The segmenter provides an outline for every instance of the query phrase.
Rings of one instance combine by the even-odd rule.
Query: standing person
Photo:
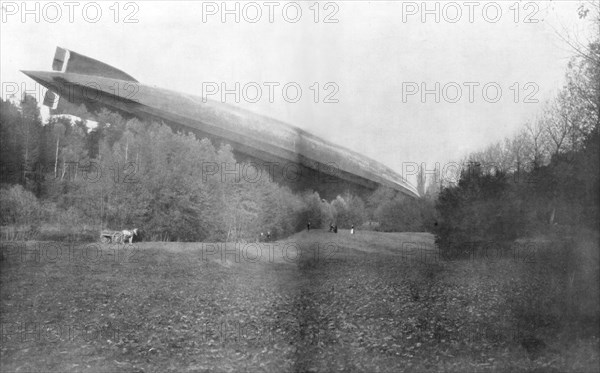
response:
[[[271,232],[269,231],[267,231],[267,241],[270,241],[271,236]]]
[[[337,225],[334,225],[333,229],[334,233],[338,234],[337,233],[338,229]]]
[[[307,226],[307,231],[310,231],[310,225],[311,225],[310,221],[308,221]]]
[[[329,232],[333,232],[333,227],[334,229],[332,222],[330,222]]]
[[[350,232],[353,236],[354,232],[354,225],[352,225],[351,228]]]

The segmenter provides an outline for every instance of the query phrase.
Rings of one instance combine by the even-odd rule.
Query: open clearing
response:
[[[590,327],[588,333],[557,328],[553,318],[564,312],[548,302],[530,322],[519,305],[530,304],[533,297],[541,306],[545,296],[538,273],[544,265],[529,254],[482,260],[443,261],[437,257],[432,235],[421,233],[393,233],[359,232],[352,237],[346,230],[336,234],[312,229],[272,245],[227,245],[227,256],[223,256],[224,244],[178,243],[139,243],[132,249],[107,245],[89,246],[83,251],[81,244],[40,243],[2,244],[1,285],[1,370],[23,372],[218,372],[308,372],[493,371],[598,371],[598,330]],[[558,278],[555,287],[566,286]],[[304,255],[297,256],[298,247]]]

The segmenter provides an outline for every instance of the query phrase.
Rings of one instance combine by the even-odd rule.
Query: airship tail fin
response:
[[[104,77],[109,78],[135,82],[138,81],[124,72],[109,65],[94,59],[72,51],[57,46],[52,66],[52,70],[62,72]]]
[[[57,46],[52,66],[52,70],[64,73],[73,73],[93,76],[97,76],[128,81],[137,82],[134,78],[122,71],[109,65],[94,59],[72,51]],[[50,90],[46,92],[43,104],[53,110],[57,110],[61,111],[61,105],[66,104],[65,100],[61,100],[58,93]]]

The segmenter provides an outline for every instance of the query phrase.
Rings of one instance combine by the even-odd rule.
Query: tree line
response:
[[[3,142],[0,156],[2,171],[0,199],[3,209],[0,219],[6,237],[19,232],[25,236],[12,238],[62,239],[66,235],[75,239],[97,239],[100,230],[139,227],[147,240],[196,241],[228,241],[253,240],[269,230],[273,238],[281,238],[305,228],[309,220],[314,228],[327,228],[331,223],[343,228],[357,227],[373,217],[387,219],[387,229],[403,228],[398,224],[393,228],[393,218],[385,216],[390,212],[374,212],[386,200],[370,198],[367,205],[360,197],[347,193],[329,201],[322,199],[317,192],[310,190],[297,193],[266,178],[251,182],[230,177],[205,177],[202,168],[204,164],[235,164],[236,160],[230,145],[215,146],[209,139],[199,139],[193,134],[176,132],[166,124],[144,122],[134,118],[127,119],[106,109],[91,113],[82,105],[73,116],[55,115],[46,123],[42,123],[37,101],[26,95],[20,103],[1,100],[0,105],[0,134]],[[97,125],[90,129],[86,119],[95,121]]]
[[[434,230],[441,248],[449,252],[457,250],[466,242],[481,241],[509,242],[520,237],[530,237],[542,234],[564,235],[566,231],[575,235],[583,229],[596,232],[599,222],[599,178],[600,170],[598,149],[600,141],[599,135],[600,113],[600,42],[597,37],[587,45],[580,45],[567,66],[566,83],[553,99],[545,104],[543,110],[536,119],[523,125],[522,129],[513,136],[468,156],[463,162],[466,166],[462,169],[458,182],[442,188],[436,202],[438,222]],[[600,12],[596,21],[596,27],[600,26]]]

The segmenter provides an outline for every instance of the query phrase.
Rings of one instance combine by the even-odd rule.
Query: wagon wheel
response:
[[[106,236],[101,236],[101,243],[108,243],[110,242],[110,238]]]
[[[116,233],[113,237],[113,241],[117,243],[123,243],[123,234],[119,233]]]

